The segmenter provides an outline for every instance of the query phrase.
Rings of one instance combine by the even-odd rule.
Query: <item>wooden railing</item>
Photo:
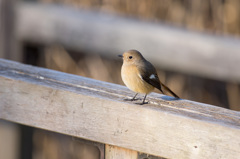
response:
[[[240,155],[240,113],[222,108],[186,100],[174,100],[170,97],[152,93],[148,99],[150,103],[142,106],[131,102],[126,102],[122,99],[132,97],[133,93],[125,87],[118,85],[46,69],[24,65],[23,64],[1,59],[0,64],[0,119],[39,128],[96,142],[105,147],[101,149],[101,159],[117,158],[140,158],[140,152],[147,154],[169,158],[185,159],[220,158],[238,159]],[[17,3],[13,0],[0,0],[0,57],[21,61],[23,57],[19,48],[22,42],[31,42],[43,45],[60,44],[69,49],[95,52],[104,55],[114,56],[131,48],[137,49],[144,53],[147,59],[153,62],[155,66],[159,66],[168,70],[172,70],[219,80],[232,81],[240,81],[239,63],[240,59],[240,40],[236,38],[209,35],[166,26],[160,23],[145,22],[91,11],[75,10],[66,7],[53,5],[44,5],[36,3]]]
[[[106,55],[114,57],[118,54],[130,49],[137,49],[144,54],[146,58],[153,62],[155,66],[174,71],[220,80],[240,82],[240,72],[238,71],[240,58],[239,49],[240,51],[240,42],[239,38],[234,38],[230,36],[219,36],[201,33],[168,26],[161,23],[157,23],[142,21],[91,11],[79,10],[64,6],[56,5],[49,5],[37,3],[17,3],[13,0],[0,0],[1,13],[0,18],[1,25],[0,28],[0,57],[21,61],[22,57],[20,53],[15,51],[18,46],[17,42],[26,42],[37,43],[42,45],[59,44],[69,49],[79,51],[88,51]]]
[[[42,68],[36,67],[1,59],[0,62],[0,119],[7,120],[13,122],[85,139],[105,144],[105,159],[111,158],[114,155],[124,154],[126,158],[137,158],[137,152],[141,152],[162,157],[183,159],[192,158],[196,159],[211,158],[237,159],[240,155],[240,112],[230,110],[214,106],[181,99],[176,101],[171,97],[153,93],[148,98],[149,104],[143,105],[139,105],[134,102],[126,102],[122,99],[132,97],[133,93],[129,91],[126,87],[118,85],[60,72]]]
[[[143,53],[146,58],[153,62],[155,66],[170,70],[219,80],[232,81],[240,81],[240,72],[238,71],[240,58],[239,50],[240,50],[240,39],[227,36],[220,36],[205,34],[168,26],[161,23],[153,23],[144,21],[140,21],[128,18],[90,11],[82,10],[74,10],[69,7],[31,3],[22,3],[17,6],[16,15],[17,22],[16,27],[17,37],[23,41],[28,41],[38,43],[42,45],[56,44],[60,44],[67,48],[79,51],[93,52],[105,55],[114,57],[118,54],[130,49],[136,49]]]

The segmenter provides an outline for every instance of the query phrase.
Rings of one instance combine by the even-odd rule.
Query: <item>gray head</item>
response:
[[[124,51],[123,55],[120,55],[118,56],[123,58],[124,65],[125,64],[138,64],[145,60],[141,53],[139,51],[135,50],[130,50],[125,52]]]

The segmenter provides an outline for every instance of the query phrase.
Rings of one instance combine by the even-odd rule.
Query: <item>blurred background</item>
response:
[[[239,63],[240,45],[240,1],[236,0],[156,0],[31,0],[22,1],[0,0],[0,57],[42,67],[123,85],[120,75],[122,60],[116,56],[130,49],[138,49],[150,61],[157,67],[160,80],[168,86],[182,98],[240,111]],[[86,153],[90,154],[89,159],[98,158],[100,150],[96,145],[81,142],[68,136],[61,135],[21,125],[17,125],[4,121],[0,121],[0,159],[65,159],[86,158]]]

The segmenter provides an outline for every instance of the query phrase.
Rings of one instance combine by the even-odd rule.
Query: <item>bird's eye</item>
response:
[[[129,59],[132,59],[132,56],[129,56]]]

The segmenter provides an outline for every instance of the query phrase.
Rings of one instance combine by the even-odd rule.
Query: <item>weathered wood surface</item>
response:
[[[108,144],[154,155],[168,158],[189,159],[215,158],[216,159],[238,159],[240,155],[240,112],[233,111],[218,107],[186,100],[174,100],[170,97],[154,93],[149,96],[150,104],[144,105],[138,105],[131,102],[126,102],[122,99],[129,98],[135,93],[130,92],[126,87],[69,74],[21,64],[0,59],[0,119],[8,120],[14,122],[74,136],[94,141]]]
[[[130,49],[136,49],[143,53],[145,57],[151,61],[156,66],[170,70],[221,80],[236,81],[240,82],[239,60],[240,62],[240,39],[223,36],[215,36],[172,27],[158,23],[153,23],[135,20],[130,18],[125,18],[96,12],[92,12],[84,10],[78,10],[61,6],[51,5],[45,5],[33,3],[31,4],[23,3],[19,6],[18,15],[17,33],[22,40],[48,45],[48,44],[57,43],[73,50],[80,50],[98,53],[109,56],[111,52],[113,57]]]

